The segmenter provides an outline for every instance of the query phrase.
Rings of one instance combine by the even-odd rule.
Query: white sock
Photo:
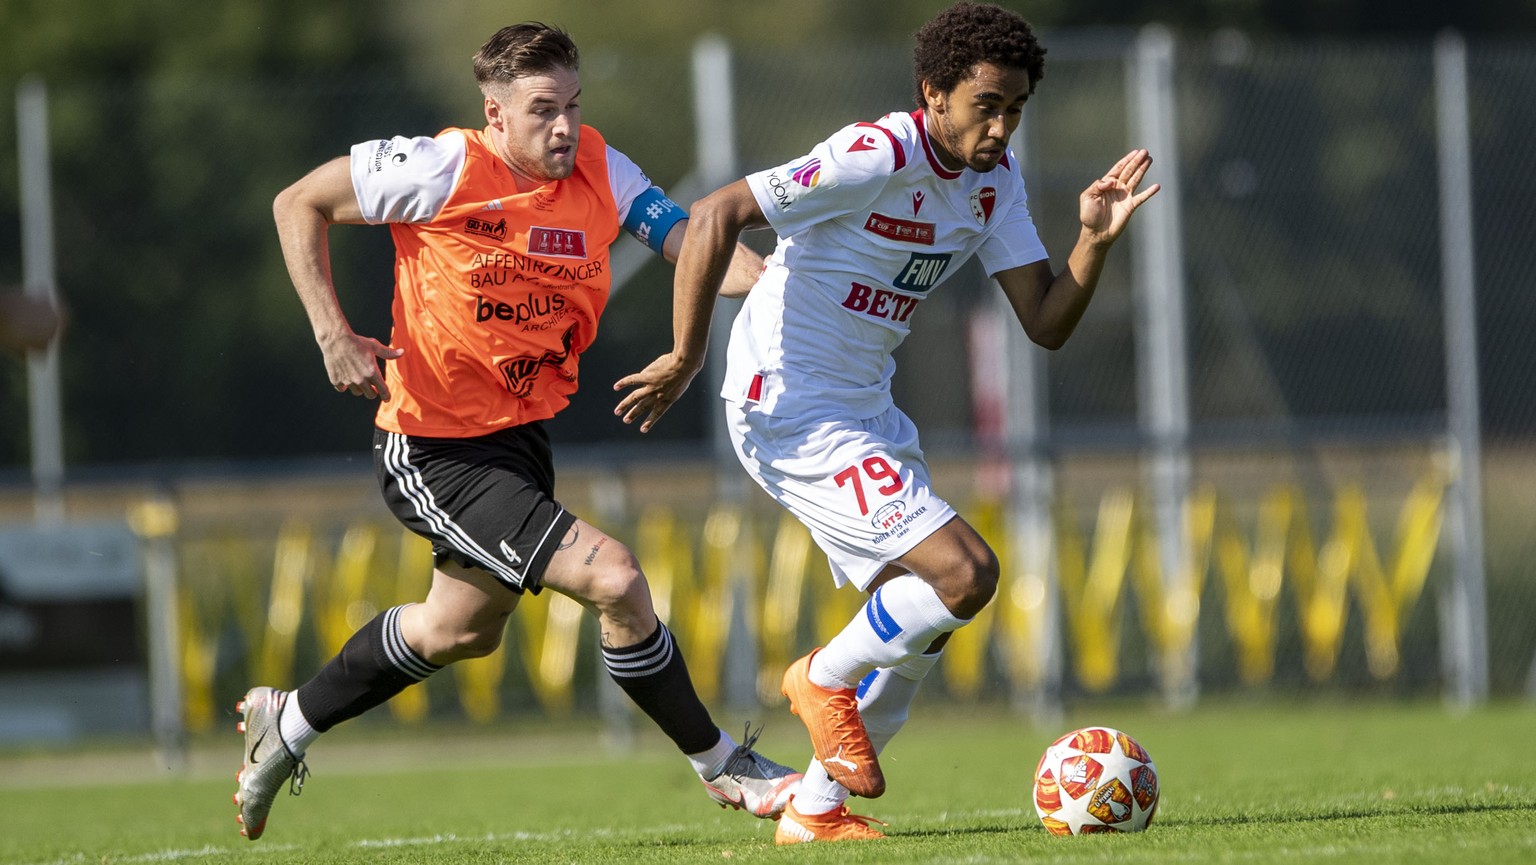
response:
[[[894,667],[924,652],[939,635],[956,630],[969,621],[955,617],[947,608],[932,587],[916,575],[906,574],[891,580],[875,592],[850,623],[810,660],[809,679],[821,688],[850,689],[874,669]]]
[[[313,728],[304,716],[299,706],[297,690],[288,692],[280,713],[278,723],[279,735],[292,754],[301,758],[306,752],[308,747],[322,734]]]
[[[708,780],[715,778],[722,772],[726,761],[736,748],[737,744],[729,734],[721,729],[719,742],[709,750],[695,754],[686,755],[695,772],[703,779]]]
[[[842,805],[850,794],[848,790],[828,776],[819,760],[813,759],[802,777],[798,791],[793,796],[793,806],[797,812],[807,815],[817,815],[826,813]]]
[[[941,650],[930,654],[922,654],[908,660],[897,667],[878,670],[861,684],[858,704],[860,715],[872,744],[878,755],[907,721],[911,704],[923,679],[936,664],[942,654]]]
[[[860,683],[858,707],[867,732],[878,755],[907,721],[911,704],[922,680],[935,665],[942,654],[941,650],[930,654],[917,655],[897,667],[877,670]],[[849,795],[847,789],[827,776],[820,762],[813,759],[803,778],[794,799],[795,808],[800,813],[809,815],[826,813],[842,805]]]

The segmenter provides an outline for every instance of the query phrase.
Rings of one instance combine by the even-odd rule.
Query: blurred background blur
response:
[[[1050,354],[1022,345],[993,285],[971,267],[926,303],[898,357],[897,401],[918,424],[941,491],[998,549],[1005,571],[997,602],[954,640],[929,698],[1005,702],[1045,713],[1067,701],[1150,695],[1181,706],[1205,693],[1364,693],[1465,704],[1536,693],[1536,388],[1536,162],[1536,2],[1047,1],[1005,4],[1034,21],[1050,54],[1016,142],[1036,221],[1059,268],[1076,235],[1076,195],[1130,147],[1151,147],[1164,188],[1115,250],[1093,306],[1067,348]],[[154,730],[166,741],[210,727],[250,684],[298,685],[376,610],[421,596],[430,575],[426,545],[403,535],[378,502],[369,456],[372,404],[334,394],[280,258],[269,205],[280,188],[362,140],[484,124],[468,58],[498,26],[534,18],[565,27],[582,48],[583,118],[685,204],[741,174],[794,159],[841,125],[912,107],[911,36],[940,2],[366,3],[2,0],[0,33],[0,288],[57,294],[69,326],[50,351],[0,358],[0,745]],[[626,238],[616,250],[617,287],[573,405],[553,422],[562,501],[635,548],[708,702],[742,708],[774,703],[783,664],[834,634],[861,598],[831,591],[824,560],[718,447],[715,392],[703,378],[645,439],[613,419],[610,383],[670,347],[670,267]],[[596,634],[576,605],[548,595],[522,603],[504,651],[401,695],[387,714],[398,722],[598,711],[620,726],[628,716],[596,664]],[[343,226],[330,234],[337,291],[356,331],[386,337],[392,250],[386,230]],[[106,719],[81,710],[81,695],[109,691],[134,710]]]

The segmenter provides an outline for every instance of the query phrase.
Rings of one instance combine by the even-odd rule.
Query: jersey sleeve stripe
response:
[[[878,124],[863,122],[855,124],[859,127],[865,127],[877,130],[885,135],[892,145],[894,158],[894,164],[893,171],[899,171],[906,165],[906,158],[904,150],[892,131]]]

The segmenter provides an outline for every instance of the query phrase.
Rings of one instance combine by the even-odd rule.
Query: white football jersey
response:
[[[891,406],[892,351],[905,339],[915,308],[975,253],[989,275],[1048,257],[1028,212],[1024,185],[1011,150],[991,172],[951,171],[938,162],[924,129],[924,111],[887,114],[875,123],[857,123],[841,129],[798,160],[747,176],[746,181],[780,241],[734,323],[722,396],[733,402],[754,401],[761,412],[783,416],[826,410],[854,418],[872,418]]]

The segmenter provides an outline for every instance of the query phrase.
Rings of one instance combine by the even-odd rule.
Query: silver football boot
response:
[[[252,840],[259,838],[263,832],[274,799],[285,783],[289,783],[291,795],[299,795],[309,772],[302,755],[293,755],[281,738],[278,728],[279,716],[289,693],[262,686],[251,689],[235,707],[244,717],[237,725],[237,731],[244,734],[245,744],[242,771],[236,776],[240,786],[233,798],[240,811],[237,819],[242,825],[241,834]]]
[[[761,732],[761,727],[754,733],[748,723],[744,739],[727,759],[720,774],[712,778],[700,778],[710,797],[723,807],[745,810],[760,818],[777,820],[782,815],[792,796],[798,790],[802,774],[766,758],[754,750],[753,746]]]

